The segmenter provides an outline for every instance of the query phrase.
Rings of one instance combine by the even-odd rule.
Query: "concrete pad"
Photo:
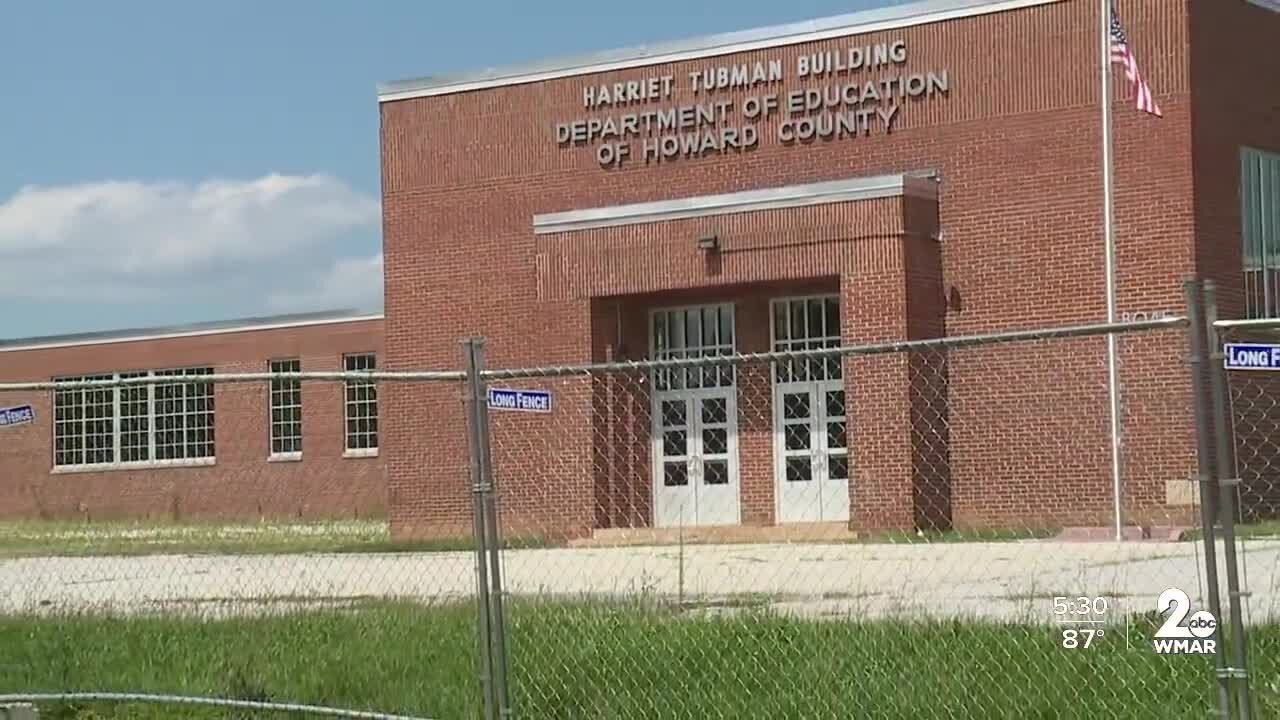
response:
[[[746,544],[804,542],[834,542],[851,541],[858,538],[858,534],[848,528],[847,523],[793,523],[779,526],[739,526],[680,528],[613,528],[596,530],[592,537],[576,539],[569,543],[569,547],[615,547],[626,546],[690,544]]]
[[[1183,540],[1190,527],[1176,526],[1121,526],[1121,535],[1124,541],[1139,541],[1150,540],[1162,542],[1178,542]],[[1084,527],[1066,527],[1053,540],[1067,542],[1116,542],[1115,528],[1111,526],[1088,526]]]
[[[1066,542],[1088,542],[1115,541],[1115,528],[1102,526],[1088,526],[1086,527],[1066,527],[1053,539]],[[1147,536],[1144,528],[1137,526],[1121,526],[1121,534],[1124,540],[1131,541],[1144,540]]]
[[[627,600],[735,609],[764,607],[811,617],[975,618],[1054,623],[1053,597],[1106,597],[1106,620],[1155,611],[1157,596],[1170,586],[1184,589],[1197,607],[1204,607],[1203,545],[1190,542],[1068,542],[1043,540],[979,543],[784,543],[524,549],[503,551],[501,566],[505,591],[513,598]],[[125,613],[259,614],[311,607],[344,607],[370,598],[430,603],[471,602],[475,591],[475,555],[470,552],[433,553],[161,556],[92,558],[48,557],[0,560],[0,613],[48,613],[95,610]],[[1251,540],[1241,543],[1249,622],[1280,621],[1280,540]]]

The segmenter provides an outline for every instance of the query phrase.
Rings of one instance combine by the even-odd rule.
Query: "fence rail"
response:
[[[1221,342],[1274,327],[1216,322],[1212,294],[1191,283],[1186,315],[1171,318],[848,346],[833,309],[808,302],[772,320],[768,352],[739,352],[738,329],[718,316],[692,315],[651,327],[652,359],[536,368],[490,368],[482,340],[466,342],[458,370],[248,373],[168,371],[0,384],[0,405],[35,409],[0,467],[0,512],[0,697],[39,699],[54,709],[111,701],[143,718],[154,701],[292,710],[362,717],[593,718],[794,717],[1264,717],[1279,712],[1268,685],[1280,671],[1257,643],[1274,642],[1280,617],[1280,543],[1266,535],[1280,407],[1267,375],[1221,372]],[[1162,597],[1215,617],[1214,647],[1169,640],[1211,659],[1161,655]],[[1106,347],[1108,336],[1118,340],[1123,485],[1113,492]],[[109,518],[142,507],[150,519],[126,524]],[[1119,512],[1124,541],[1116,542],[1112,518]]]

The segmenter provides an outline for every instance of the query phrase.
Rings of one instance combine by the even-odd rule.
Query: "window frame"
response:
[[[381,436],[380,413],[376,382],[344,379],[342,402],[343,458],[369,458],[378,456]],[[342,359],[344,372],[377,371],[377,353],[373,351],[344,353]],[[363,419],[372,421],[372,430],[352,432],[350,425],[352,421],[358,422]],[[365,399],[351,399],[351,390],[362,387],[368,387],[371,395]],[[372,444],[362,447],[352,445],[353,437],[359,437],[363,435],[372,436]],[[363,404],[372,404],[372,412],[368,415],[352,415],[353,409]],[[353,363],[360,366],[361,360],[368,358],[368,367],[352,367]]]
[[[51,472],[56,474],[138,469],[154,469],[210,466],[216,464],[216,436],[217,416],[216,389],[212,383],[178,383],[184,390],[182,397],[171,399],[184,407],[179,413],[164,416],[183,418],[182,428],[176,431],[183,435],[182,446],[184,457],[157,459],[157,452],[161,445],[158,433],[175,430],[157,430],[158,404],[164,400],[157,397],[157,387],[163,383],[150,382],[136,385],[109,385],[99,388],[51,389],[50,400],[54,415],[51,431]],[[106,393],[108,398],[96,405],[110,408],[110,461],[87,462],[88,444],[84,425],[90,419],[82,414],[79,433],[64,435],[59,432],[67,421],[58,416],[60,398],[65,398],[68,393],[79,400],[81,408],[85,406],[84,395]],[[118,381],[137,377],[158,378],[171,374],[214,374],[214,368],[208,364],[152,370],[97,372],[52,377],[53,383],[92,380]],[[209,415],[207,441],[192,441],[187,435],[186,418],[202,415]],[[185,389],[194,386],[209,387],[205,410],[186,410]],[[79,439],[80,462],[60,463],[59,439]],[[140,452],[145,446],[146,460],[122,460],[122,452],[127,446]],[[145,414],[122,415],[123,406],[130,403],[145,405]],[[208,444],[210,454],[190,457],[185,456],[191,447],[198,447]],[[145,428],[129,430],[123,427],[127,419],[145,419]],[[126,436],[137,433],[145,434],[145,444],[137,443],[126,445]],[[125,392],[135,388],[146,389],[142,397],[124,398]]]
[[[771,298],[769,303],[770,351],[780,353],[835,348],[841,347],[844,343],[842,298],[839,292],[828,292],[802,295],[793,295]],[[843,357],[830,357],[823,359],[810,359],[806,361],[803,373],[797,372],[797,358],[785,358],[771,362],[771,381],[774,385],[796,383],[842,381],[844,373]],[[805,321],[809,321],[809,305],[813,302],[821,303],[822,329],[819,335],[810,335],[806,327],[803,331],[803,337],[797,338],[792,326],[794,318],[792,307],[798,303],[804,307]],[[778,324],[778,308],[786,309],[787,331],[783,334]],[[828,314],[834,306],[836,326],[834,335],[828,327]]]
[[[1239,195],[1241,218],[1241,277],[1245,304],[1245,316],[1250,319],[1280,319],[1280,196],[1280,153],[1245,146],[1240,149]]]
[[[732,357],[738,353],[739,332],[736,303],[730,300],[654,307],[648,310],[648,335],[649,357],[658,361],[705,357]],[[650,370],[649,379],[655,395],[664,394],[668,395],[713,388],[728,388],[736,391],[738,380],[738,369],[734,364],[698,367],[656,368]],[[703,320],[707,311],[715,311],[717,322],[714,342],[707,343],[702,340]],[[696,313],[699,319],[699,339],[692,344],[687,336],[689,313]],[[665,332],[675,326],[670,323],[679,316],[684,324],[685,338],[679,342],[674,340],[674,334]],[[722,332],[726,321],[730,337],[726,343]],[[673,336],[670,342],[659,342],[660,334],[665,340],[668,333]]]
[[[299,379],[273,379],[268,384],[268,410],[267,414],[268,434],[268,460],[273,462],[302,460],[305,434],[303,402],[303,382]],[[268,359],[268,373],[302,373],[302,361],[299,356]],[[283,412],[292,411],[296,413],[295,418],[276,421],[276,411],[278,407]],[[277,435],[278,428],[286,427],[295,424],[297,428],[296,435]],[[297,401],[278,405],[276,400],[285,395],[295,396]],[[277,450],[277,440],[283,444],[292,442],[295,449]],[[277,369],[286,366],[293,369]]]

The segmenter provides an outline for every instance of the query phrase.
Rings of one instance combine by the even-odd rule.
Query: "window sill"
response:
[[[349,449],[343,452],[343,458],[348,459],[374,458],[378,457],[378,449],[374,448],[370,449]]]
[[[125,462],[82,465],[54,466],[51,470],[51,474],[74,474],[136,470],[157,470],[213,466],[217,463],[215,458],[201,458],[164,461]]]
[[[296,452],[292,453],[284,453],[272,454],[267,457],[267,462],[271,463],[282,462],[301,462],[303,457],[301,452]]]

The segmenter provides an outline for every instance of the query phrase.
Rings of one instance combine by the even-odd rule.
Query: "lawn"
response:
[[[29,521],[0,522],[0,558],[41,556],[137,556],[170,553],[201,554],[265,554],[418,552],[471,550],[473,546],[469,539],[409,541],[393,540],[385,520],[337,520],[329,522],[207,522],[117,521],[113,522]],[[917,533],[876,533],[845,541],[855,543],[879,543],[894,544],[1013,541],[1052,537],[1052,530],[977,530]],[[546,547],[545,540],[531,537],[507,538],[508,548]]]
[[[1213,700],[1210,658],[1155,655],[1148,644],[1153,625],[1110,626],[1091,649],[1064,650],[1055,628],[961,623],[863,623],[795,619],[761,614],[709,616],[638,606],[521,605],[510,607],[509,634],[513,699],[517,718],[936,718],[950,720],[1018,718],[1204,718]],[[474,718],[480,715],[474,608],[372,604],[359,608],[201,622],[190,618],[0,618],[0,693],[64,691],[154,692],[307,703],[442,718]],[[269,715],[167,706],[93,704],[42,707],[41,719],[265,717]],[[1268,684],[1280,676],[1280,627],[1255,629],[1251,651],[1254,686],[1263,704],[1261,717],[1280,717],[1280,705]]]
[[[1240,523],[1235,526],[1235,534],[1238,539],[1280,539],[1280,520],[1270,520],[1250,523]],[[1184,539],[1199,541],[1203,540],[1203,531],[1197,528],[1188,532]],[[1214,531],[1216,536],[1221,541],[1222,533],[1220,528]]]
[[[469,540],[394,541],[386,522],[379,520],[336,520],[329,522],[303,522],[183,523],[135,521],[106,522],[22,521],[0,523],[0,557],[49,556],[151,555],[165,553],[211,554],[258,554],[392,552],[422,552],[472,549]],[[536,539],[518,538],[507,541],[511,547],[538,546]]]

